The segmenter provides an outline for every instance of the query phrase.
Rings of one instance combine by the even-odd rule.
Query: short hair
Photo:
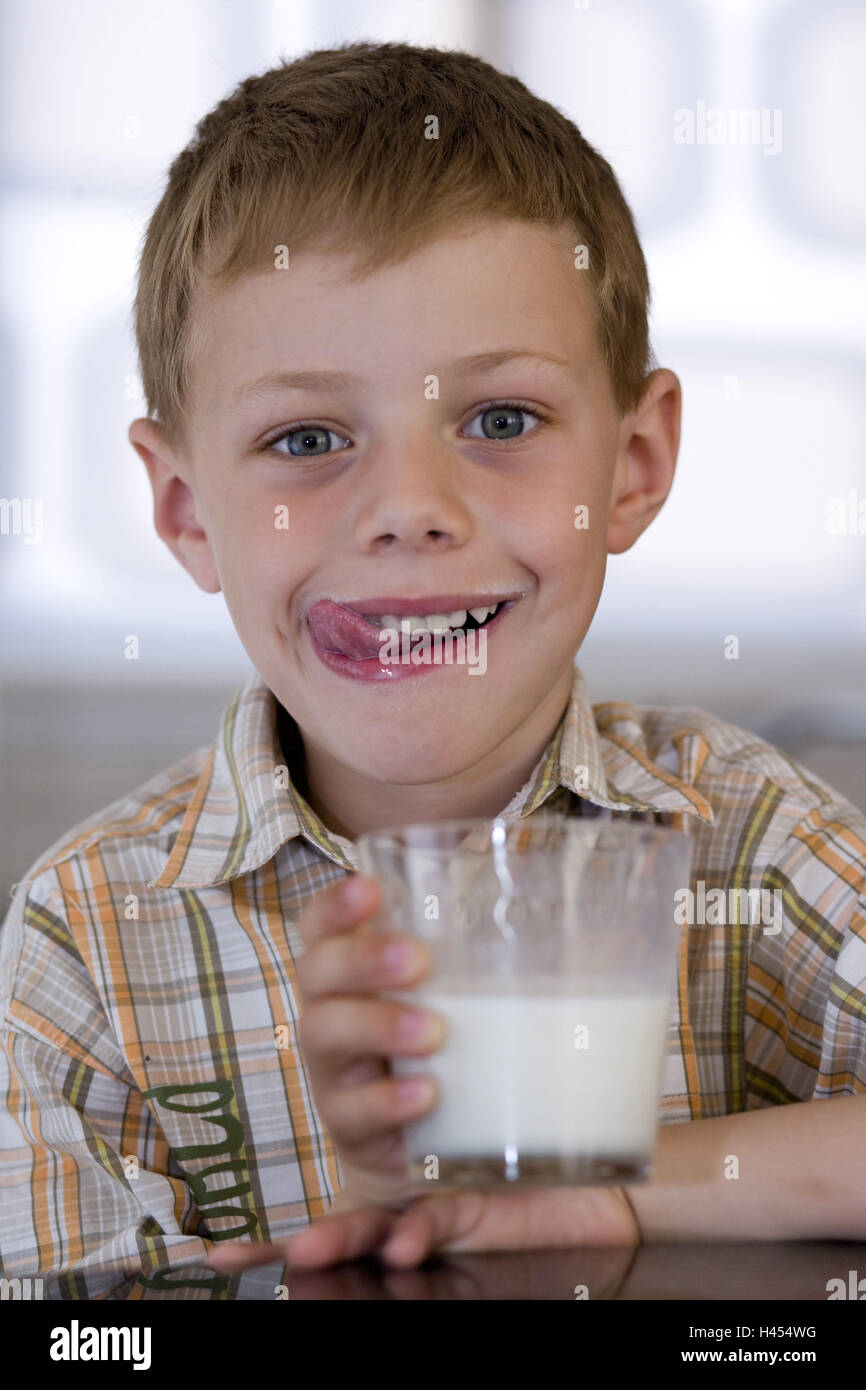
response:
[[[194,304],[201,284],[227,285],[247,271],[274,264],[276,246],[297,250],[318,240],[357,253],[359,278],[380,266],[399,261],[466,221],[498,216],[568,227],[587,252],[586,270],[597,314],[597,332],[614,400],[622,414],[634,408],[642,396],[650,364],[648,272],[631,212],[611,167],[561,111],[482,59],[460,50],[364,41],[312,51],[244,80],[198,122],[192,140],[170,165],[167,185],[143,235],[133,316],[142,383],[149,416],[158,420],[173,445],[187,443]],[[434,115],[438,121],[438,139],[424,138]]]

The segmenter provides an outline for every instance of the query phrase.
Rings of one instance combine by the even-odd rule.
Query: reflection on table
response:
[[[229,1278],[201,1265],[177,1265],[147,1278],[90,1271],[85,1294],[79,1280],[45,1278],[44,1297],[48,1299],[279,1301],[364,1300],[696,1300],[823,1301],[866,1297],[866,1244],[850,1242],[648,1245],[637,1249],[591,1249],[524,1251],[435,1257],[416,1270],[392,1270],[373,1257],[317,1272],[291,1270],[280,1260]]]

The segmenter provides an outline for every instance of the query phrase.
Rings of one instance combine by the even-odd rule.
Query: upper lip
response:
[[[472,608],[493,607],[500,603],[517,601],[528,591],[524,588],[510,591],[480,593],[467,591],[445,594],[438,594],[415,597],[391,596],[356,599],[344,599],[328,594],[320,595],[305,606],[304,617],[313,603],[327,597],[361,615],[406,617],[417,615],[446,614]]]

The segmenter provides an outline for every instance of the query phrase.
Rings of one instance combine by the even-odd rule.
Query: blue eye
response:
[[[504,401],[487,406],[473,418],[472,423],[480,419],[483,428],[490,428],[495,433],[469,436],[476,438],[480,437],[492,440],[509,440],[534,431],[525,429],[521,416],[527,416],[537,421],[536,430],[544,421],[544,417],[532,411],[522,403]]]
[[[334,431],[315,424],[304,424],[286,431],[269,441],[266,447],[274,447],[285,439],[289,447],[289,453],[296,457],[310,458],[333,452],[329,446],[329,437],[342,438]],[[346,447],[345,443],[340,447]]]

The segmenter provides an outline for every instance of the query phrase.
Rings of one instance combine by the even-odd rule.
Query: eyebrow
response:
[[[331,371],[272,372],[238,388],[229,397],[232,408],[247,400],[292,389],[323,392],[349,389],[361,384],[361,378],[354,374]],[[524,365],[570,367],[568,361],[555,355],[522,348],[513,348],[475,354],[457,359],[451,364],[450,372],[460,378],[488,373],[506,364],[520,362]]]

